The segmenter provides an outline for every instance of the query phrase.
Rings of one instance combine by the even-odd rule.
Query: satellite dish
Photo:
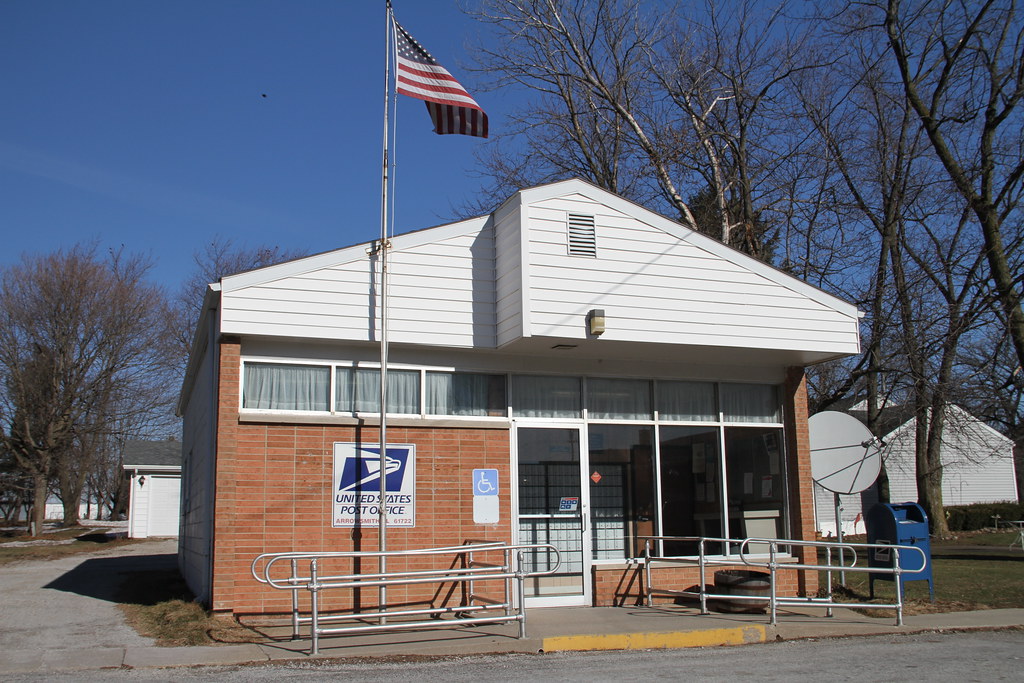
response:
[[[825,411],[812,416],[808,419],[812,479],[826,489],[838,494],[854,494],[865,490],[874,483],[880,472],[881,459],[878,441],[860,421],[848,414],[834,411]]]

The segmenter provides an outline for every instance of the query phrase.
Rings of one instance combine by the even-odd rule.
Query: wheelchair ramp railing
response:
[[[897,626],[902,626],[904,597],[900,575],[923,572],[928,559],[920,547],[890,544],[844,543],[762,538],[730,539],[726,538],[679,536],[644,536],[645,545],[643,558],[645,603],[651,607],[654,597],[685,597],[699,599],[701,614],[709,614],[708,600],[717,600],[766,604],[771,625],[777,624],[778,607],[822,607],[826,609],[826,616],[831,617],[833,608],[895,609]],[[836,603],[832,590],[832,575],[837,572],[874,574],[891,576],[897,588],[894,603],[844,601]],[[767,570],[769,577],[769,596],[717,593],[707,590],[707,568],[712,567],[736,567],[740,565]],[[825,572],[827,586],[822,596],[779,596],[777,588],[780,570],[802,572]],[[681,590],[653,583],[654,563],[698,567],[698,591]],[[892,566],[875,567],[858,564],[858,551],[891,551]],[[679,543],[696,544],[698,551],[697,556],[676,556],[660,555],[655,552],[656,547],[664,547],[663,543]],[[796,559],[796,550],[813,548],[819,562],[805,563]],[[921,554],[921,563],[900,559],[904,552]],[[707,553],[709,543],[720,553]],[[917,569],[906,569],[903,565],[919,565]]]
[[[502,542],[472,541],[464,545],[399,551],[305,552],[264,553],[256,557],[251,564],[251,572],[255,580],[272,588],[291,592],[292,639],[298,639],[303,626],[308,624],[311,642],[310,655],[319,654],[319,639],[324,636],[373,633],[402,630],[519,622],[518,638],[526,638],[524,587],[525,579],[556,573],[560,564],[560,554],[554,546],[547,544],[510,544]],[[435,586],[434,597],[400,605],[376,605],[368,610],[322,610],[324,595],[331,591],[369,589],[395,586]],[[525,553],[539,549],[553,553],[554,563],[543,571],[527,571]],[[377,573],[359,571],[355,566],[381,558],[385,557],[389,572]],[[308,609],[302,609],[300,595],[308,593]],[[410,604],[424,605],[411,609]]]

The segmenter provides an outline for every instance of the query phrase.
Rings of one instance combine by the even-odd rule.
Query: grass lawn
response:
[[[928,582],[923,580],[910,581],[906,585],[906,610],[907,614],[982,609],[1024,607],[1024,552],[1019,546],[1009,549],[1010,542],[1018,538],[1017,531],[995,532],[964,533],[953,539],[932,542],[932,569],[935,593],[935,604],[929,601]],[[869,582],[867,574],[848,572],[846,587],[856,595],[858,600],[867,600],[869,595]],[[895,582],[875,580],[876,600],[890,602],[895,599]],[[838,582],[838,576],[833,574],[833,582]]]

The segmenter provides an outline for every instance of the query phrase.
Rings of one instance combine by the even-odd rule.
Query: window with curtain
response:
[[[245,363],[242,407],[250,409],[319,411],[328,411],[329,399],[330,368],[325,366],[315,366],[260,363]]]
[[[429,372],[426,375],[426,413],[436,415],[469,416],[491,416],[502,417],[507,415],[506,380],[505,375],[495,375],[468,373]]]
[[[659,381],[657,387],[657,407],[660,419],[665,420],[688,421],[718,421],[715,396],[715,383],[708,382]]]
[[[336,369],[335,402],[336,410],[340,412],[351,412],[380,413],[380,370],[375,368],[360,368],[340,367]],[[413,370],[397,370],[389,369],[387,373],[388,386],[387,413],[420,414],[420,372]]]
[[[582,417],[581,380],[577,377],[545,376],[513,376],[512,405],[513,414],[520,417],[577,418]]]
[[[594,378],[587,381],[587,404],[589,417],[595,419],[649,420],[653,418],[651,407],[651,383],[646,380],[622,379],[606,379]]]
[[[751,384],[729,384],[723,383],[720,388],[724,420],[730,422],[775,423],[781,422],[781,413],[778,395],[777,387],[773,385]]]

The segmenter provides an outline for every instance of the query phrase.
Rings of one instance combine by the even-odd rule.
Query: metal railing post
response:
[[[698,541],[699,565],[700,608],[702,616],[710,613],[707,605],[705,561],[706,563],[704,539],[703,537]]]
[[[777,625],[777,560],[778,544],[775,540],[769,543],[769,561],[770,583],[770,625]]]
[[[515,586],[514,579],[509,576],[512,570],[512,563],[511,550],[505,548],[502,552],[502,563],[503,561],[502,572],[508,576],[503,580],[504,592],[505,616],[511,616],[515,610],[514,602],[515,596]]]
[[[311,655],[315,655],[319,654],[319,646],[318,642],[319,630],[319,610],[318,595],[319,589],[317,559],[313,558],[310,563],[310,582],[308,586],[311,596]]]
[[[902,576],[901,557],[899,549],[893,548],[893,561],[894,579],[896,586],[896,598],[897,626],[903,626],[903,604],[904,600]]]
[[[299,625],[299,608],[298,583],[297,560],[293,559],[290,561],[291,575],[289,582],[293,587],[291,591],[292,615],[292,640],[297,640],[300,638]]]
[[[475,590],[475,580],[470,579],[467,586],[468,594],[467,596],[468,600],[467,604],[470,606],[474,605],[476,595]],[[467,562],[466,567],[469,568],[473,567],[474,561],[474,555],[472,549],[468,553],[464,553]]]
[[[517,554],[518,561],[516,571],[518,587],[519,639],[526,639],[526,634],[525,588],[525,573],[523,569],[525,561],[525,551],[519,550]]]
[[[826,571],[826,580],[827,584],[826,591],[826,595],[828,602],[828,606],[826,609],[826,617],[833,617],[833,610],[831,604],[833,595],[832,590],[832,570],[830,569]],[[826,566],[832,567],[832,551],[831,547],[826,547]],[[815,550],[815,559],[817,559],[817,553]]]

